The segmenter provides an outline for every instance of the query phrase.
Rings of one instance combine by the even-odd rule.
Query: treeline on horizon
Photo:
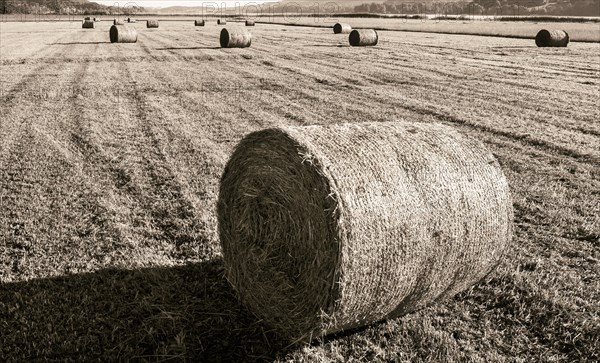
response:
[[[600,0],[482,0],[460,1],[439,1],[425,0],[419,1],[389,0],[382,3],[366,3],[352,7],[336,3],[332,1],[324,5],[323,9],[335,14],[347,13],[364,14],[435,14],[451,16],[467,16],[471,15],[504,16],[550,15],[571,16],[600,16]],[[145,13],[144,7],[134,6],[132,1],[127,7],[107,6],[84,0],[0,0],[0,14],[70,14],[93,15],[134,14]],[[290,4],[279,9],[274,5],[269,5],[275,8],[274,13],[281,11],[301,13],[305,15],[314,15],[316,6],[295,7]]]

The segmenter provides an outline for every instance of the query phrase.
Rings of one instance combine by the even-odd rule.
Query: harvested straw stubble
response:
[[[371,29],[355,29],[350,32],[349,38],[349,42],[351,46],[373,46],[377,45],[378,41],[378,34],[375,30]]]
[[[224,28],[220,34],[220,44],[222,48],[245,48],[251,46],[251,33],[247,30],[243,28],[230,29]]]
[[[539,47],[566,47],[569,42],[569,36],[567,32],[562,30],[549,30],[543,29],[537,33],[535,40],[536,45]]]
[[[147,28],[159,28],[159,24],[158,20],[147,20]]]
[[[88,20],[84,20],[84,22],[82,24],[82,28],[88,29],[92,29],[95,28],[95,24],[94,21]]]
[[[205,26],[205,20],[195,20],[194,25],[197,26]]]
[[[352,27],[348,24],[342,23],[336,23],[333,27],[334,34],[347,34],[351,32],[352,31]]]
[[[111,43],[137,43],[137,30],[131,26],[123,25],[113,25],[110,29],[109,34]]]
[[[255,26],[255,22],[251,20],[246,20],[245,23],[246,26]]]
[[[497,265],[511,242],[513,212],[509,188],[499,164],[480,142],[443,125],[419,123],[373,123],[279,128],[250,133],[238,144],[226,166],[221,180],[217,211],[227,278],[240,298],[253,313],[273,326],[283,335],[296,342],[365,325],[413,311],[465,289],[479,281]]]

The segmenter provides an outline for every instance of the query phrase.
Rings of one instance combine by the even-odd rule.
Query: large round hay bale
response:
[[[255,22],[251,20],[246,20],[245,23],[246,26],[255,26]]]
[[[127,21],[129,23],[136,23],[137,21],[137,20],[132,18],[128,18]]]
[[[218,25],[225,25],[227,24],[226,20],[222,19],[218,19],[217,22]]]
[[[95,24],[94,21],[90,20],[84,20],[82,24],[82,28],[88,29],[92,28],[91,29],[95,28]]]
[[[349,38],[349,42],[351,46],[373,46],[377,45],[378,41],[378,35],[376,31],[372,29],[355,29],[350,32]]]
[[[245,48],[251,46],[251,33],[247,30],[243,28],[231,29],[223,28],[220,34],[220,43],[222,48]]]
[[[538,32],[535,39],[535,42],[538,47],[566,47],[569,42],[569,36],[567,32],[562,30],[549,30],[543,29]]]
[[[114,19],[113,21],[113,25],[124,25],[124,22],[120,21],[121,20]]]
[[[336,23],[333,27],[334,34],[347,34],[351,32],[352,31],[352,27],[348,24],[342,23]]]
[[[90,17],[86,17],[85,16],[84,21],[88,20],[92,20],[91,19]]]
[[[159,23],[158,20],[147,20],[147,28],[157,28],[159,27]]]
[[[138,35],[137,36],[137,31],[135,28],[125,25],[112,25],[109,34],[111,43],[136,43]]]
[[[195,20],[194,25],[197,26],[205,26],[205,20]]]
[[[489,273],[499,262],[511,241],[513,213],[509,187],[498,162],[482,143],[441,124],[409,123],[372,123],[278,128],[251,133],[238,144],[226,166],[221,179],[217,210],[226,275],[239,297],[253,313],[273,326],[286,337],[300,341],[365,325],[413,311],[472,286]]]

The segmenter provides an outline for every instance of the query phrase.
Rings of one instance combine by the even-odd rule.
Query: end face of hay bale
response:
[[[146,26],[147,24],[147,28],[159,28],[159,24],[158,20],[148,20]]]
[[[497,265],[511,241],[513,212],[508,184],[497,161],[481,143],[441,124],[411,123],[374,123],[365,124],[289,127],[259,131],[248,135],[238,144],[224,170],[220,185],[217,212],[227,278],[248,308],[290,339],[304,340],[361,326],[413,311],[472,286]]]
[[[84,20],[83,25],[82,23],[82,28],[87,29],[91,29],[95,28],[95,24],[94,21],[88,20]]]
[[[245,23],[246,26],[255,26],[255,22],[251,20],[246,20]]]
[[[348,24],[342,23],[336,23],[333,27],[334,34],[347,34],[351,32],[352,31],[352,27]]]
[[[536,34],[535,42],[538,47],[566,47],[569,42],[569,36],[567,32],[562,30],[550,30],[542,29]]]
[[[205,20],[195,20],[194,25],[197,26],[205,26]]]
[[[125,25],[113,25],[110,29],[109,34],[111,43],[136,43],[138,35],[137,36],[137,31],[135,28]]]
[[[218,25],[226,25],[227,23],[227,21],[223,19],[218,19],[217,22]]]
[[[220,44],[222,48],[245,48],[251,46],[251,33],[247,30],[242,28],[230,29],[223,28],[220,34]]]
[[[378,35],[376,31],[372,29],[355,29],[350,32],[349,38],[349,42],[351,46],[374,46],[378,44]]]

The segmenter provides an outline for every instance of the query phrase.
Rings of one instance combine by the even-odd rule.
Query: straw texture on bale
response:
[[[351,31],[349,37],[349,41],[350,45],[355,46],[373,46],[377,45],[378,41],[378,35],[376,31],[372,29],[356,29]]]
[[[251,33],[247,30],[243,28],[229,29],[223,28],[220,34],[220,44],[222,48],[245,48],[251,46]]]
[[[226,25],[227,23],[227,21],[226,20],[218,19],[217,22],[218,25]]]
[[[255,22],[251,20],[246,20],[245,23],[246,26],[255,26]]]
[[[94,21],[88,20],[84,20],[84,22],[82,24],[82,28],[86,28],[87,29],[91,28],[95,28],[95,24]]]
[[[196,25],[194,26],[205,26],[205,20],[195,20],[194,24]]]
[[[110,29],[109,36],[110,34],[110,41],[113,43],[136,43],[138,35],[136,29],[132,27],[125,25],[113,25]]]
[[[352,27],[348,24],[342,23],[336,23],[333,28],[334,33],[337,34],[346,34],[351,32],[352,31]]]
[[[158,20],[147,20],[147,28],[157,28],[159,27],[159,23]]]
[[[513,212],[508,184],[496,159],[480,142],[444,125],[419,123],[366,123],[269,129],[248,134],[236,147],[223,172],[217,207],[219,230],[227,278],[248,308],[291,340],[300,341],[365,325],[413,311],[472,286],[492,270],[507,251],[511,241]]]
[[[549,30],[543,29],[537,33],[535,40],[536,45],[539,47],[566,47],[569,42],[569,36],[567,32],[562,30]]]

